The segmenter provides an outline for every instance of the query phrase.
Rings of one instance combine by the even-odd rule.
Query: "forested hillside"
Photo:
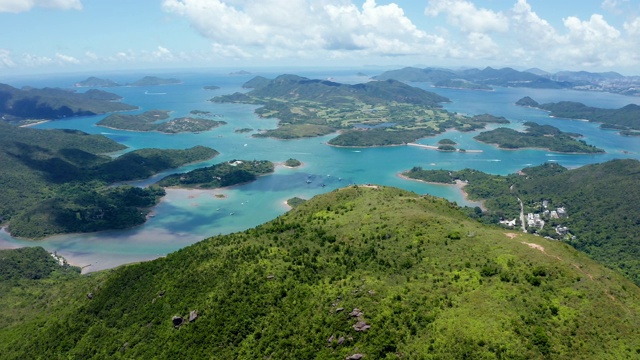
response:
[[[35,314],[23,311],[17,290],[0,297],[6,313],[22,310],[22,318],[10,317],[0,329],[0,351],[5,359],[43,358],[138,358],[293,359],[379,359],[383,358],[462,359],[616,359],[637,357],[640,352],[640,289],[631,282],[564,244],[481,224],[465,216],[456,206],[444,200],[391,188],[354,186],[317,196],[271,222],[243,232],[211,238],[156,260],[62,282],[55,288],[57,300],[31,302],[42,307]],[[54,290],[44,282],[21,283],[25,297],[40,291],[44,299]]]

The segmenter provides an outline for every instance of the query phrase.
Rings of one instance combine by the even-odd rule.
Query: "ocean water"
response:
[[[145,224],[132,229],[85,234],[59,235],[35,242],[13,238],[5,232],[0,232],[0,248],[40,245],[65,257],[73,264],[84,267],[85,272],[114,267],[121,264],[147,260],[159,257],[210,236],[244,230],[275,218],[289,209],[283,202],[294,196],[307,198],[354,183],[361,184],[371,183],[402,188],[419,193],[440,196],[464,205],[475,205],[464,199],[461,192],[453,186],[427,184],[398,178],[397,174],[418,165],[426,169],[452,169],[472,168],[495,174],[509,174],[524,167],[554,161],[571,168],[618,158],[640,158],[640,138],[619,136],[616,132],[599,129],[598,125],[582,121],[550,118],[546,112],[515,106],[515,102],[523,96],[529,96],[541,103],[565,100],[579,101],[592,106],[616,108],[632,103],[640,104],[640,98],[604,93],[557,90],[498,88],[492,92],[433,88],[426,84],[412,84],[450,98],[452,102],[443,105],[448,110],[471,115],[486,113],[507,117],[511,122],[510,127],[521,129],[523,122],[530,121],[556,126],[562,130],[584,134],[584,141],[607,150],[605,154],[583,155],[554,153],[543,150],[506,151],[474,140],[476,133],[463,133],[452,131],[433,137],[421,139],[419,143],[433,146],[442,138],[452,138],[463,148],[482,152],[448,153],[410,146],[371,148],[338,148],[325,145],[334,135],[310,139],[288,140],[252,138],[250,133],[238,134],[233,131],[240,128],[268,129],[277,127],[274,119],[259,119],[253,112],[255,106],[232,104],[217,104],[207,101],[214,96],[248,90],[240,88],[242,84],[256,75],[272,78],[287,71],[263,71],[241,76],[231,76],[216,70],[156,73],[90,74],[123,83],[130,82],[146,75],[180,78],[183,84],[152,87],[123,87],[104,89],[123,96],[123,101],[140,107],[135,113],[153,109],[171,110],[174,117],[185,116],[192,110],[206,110],[220,115],[229,124],[200,134],[167,134],[120,131],[95,126],[106,115],[74,118],[49,122],[36,126],[43,129],[68,128],[107,136],[129,147],[126,151],[143,148],[186,148],[198,145],[208,146],[220,151],[220,156],[206,162],[185,166],[133,184],[146,186],[169,174],[234,159],[284,161],[290,158],[300,159],[304,165],[296,170],[278,166],[275,173],[248,184],[217,190],[170,190]],[[15,86],[54,86],[68,88],[89,75],[78,74],[43,78],[17,78],[6,82]],[[348,83],[366,82],[369,78],[354,75],[363,69],[319,70],[296,71],[299,75]],[[203,90],[206,85],[220,86],[219,90]]]

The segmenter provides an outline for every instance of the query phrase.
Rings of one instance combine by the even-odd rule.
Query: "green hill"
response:
[[[565,244],[483,225],[465,216],[456,206],[444,200],[391,188],[362,186],[339,189],[311,199],[273,221],[243,232],[211,238],[157,260],[64,281],[22,281],[0,295],[1,314],[8,314],[0,330],[0,351],[5,359],[46,358],[118,358],[327,359],[363,358],[454,359],[609,359],[634,358],[640,354],[640,289],[617,273],[598,264]]]

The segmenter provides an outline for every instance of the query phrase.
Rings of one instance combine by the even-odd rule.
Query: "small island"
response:
[[[210,85],[208,86],[204,86],[203,89],[208,90],[217,90],[221,88],[218,86]]]
[[[458,144],[454,141],[450,139],[443,139],[439,141],[438,142],[438,148],[436,148],[440,151],[457,151],[456,147],[454,146]]]
[[[249,128],[242,128],[238,129],[235,129],[234,132],[237,133],[246,133],[251,132],[255,129]]]
[[[179,84],[183,82],[179,79],[171,78],[161,78],[153,76],[146,76],[132,83],[126,84],[129,86],[157,86],[166,85]]]
[[[169,175],[158,182],[158,186],[168,187],[210,189],[231,186],[248,182],[254,181],[260,176],[273,173],[274,169],[274,165],[272,162],[265,160],[258,161],[258,160],[249,161],[245,160],[233,160],[225,162],[207,167],[196,169],[186,173],[176,174]]]
[[[133,131],[155,131],[170,134],[189,132],[193,133],[198,132],[207,131],[219,126],[227,124],[225,122],[201,118],[187,117],[176,118],[169,121],[162,122],[170,117],[168,111],[160,110],[152,110],[143,113],[134,115],[120,114],[113,114],[98,122],[96,125],[115,129]]]
[[[484,143],[497,144],[502,149],[536,148],[547,149],[550,151],[568,153],[604,153],[604,150],[588,144],[582,140],[575,139],[582,136],[579,134],[563,132],[557,128],[549,125],[542,125],[532,122],[525,122],[524,124],[527,128],[526,132],[521,132],[508,128],[499,128],[489,131],[481,133],[473,138]]]
[[[565,101],[554,103],[541,104],[529,97],[524,97],[516,102],[516,105],[535,108],[548,111],[552,117],[583,120],[587,120],[591,122],[601,123],[601,128],[617,129],[623,131],[636,130],[640,130],[640,106],[635,104],[630,104],[618,109],[607,109],[587,106],[578,102]],[[628,136],[628,133],[623,134]]]
[[[296,159],[291,158],[286,161],[285,160],[284,166],[292,168],[299,167],[302,165],[302,164],[303,163]]]

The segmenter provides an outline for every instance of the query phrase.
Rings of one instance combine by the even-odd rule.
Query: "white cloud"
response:
[[[637,17],[630,22],[625,22],[623,26],[629,35],[629,36],[638,38],[636,37],[640,37],[640,17]]]
[[[446,14],[450,23],[458,27],[463,31],[471,33],[504,32],[508,30],[508,18],[501,12],[495,12],[491,10],[482,8],[478,8],[471,2],[463,0],[431,0],[425,10],[425,14],[429,16],[437,16],[442,13]]]
[[[27,53],[23,55],[22,60],[22,64],[26,65],[28,67],[37,67],[49,65],[53,63],[55,61],[51,58],[46,56],[41,56]]]
[[[185,17],[199,33],[212,41],[216,50],[234,57],[243,57],[281,58],[289,56],[316,57],[341,51],[362,54],[394,55],[423,53],[435,47],[441,47],[444,42],[442,38],[428,34],[418,29],[405,15],[402,9],[396,4],[379,5],[373,0],[366,0],[360,9],[349,1],[341,0],[163,0],[164,11]]]
[[[3,49],[0,48],[0,67],[9,68],[13,67],[16,65],[13,59],[12,58],[11,53],[9,50]]]
[[[56,53],[55,56],[59,63],[62,64],[79,64],[80,62],[78,59],[72,56],[67,55],[59,53]]]
[[[35,7],[41,7],[65,10],[82,10],[83,6],[80,0],[0,0],[0,12],[5,12],[18,13],[28,11]]]

